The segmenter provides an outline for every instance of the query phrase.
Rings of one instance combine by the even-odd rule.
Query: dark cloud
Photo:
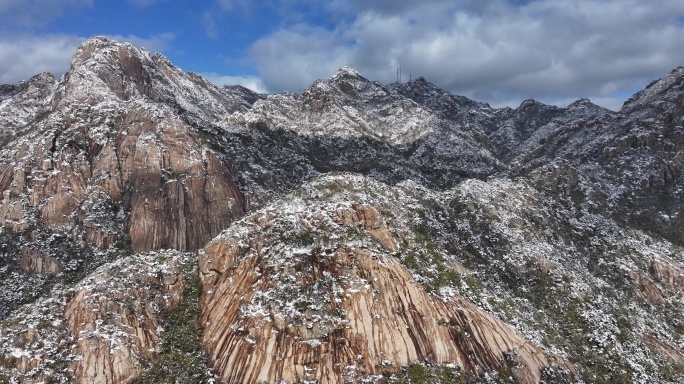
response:
[[[326,29],[308,25],[284,28],[257,41],[251,51],[266,86],[273,91],[300,90],[317,78],[329,76],[340,65],[352,65],[367,77],[386,82],[394,81],[396,68],[400,63],[405,74],[422,75],[445,89],[499,105],[505,103],[516,104],[528,97],[561,104],[580,97],[590,97],[618,108],[616,94],[641,86],[669,72],[671,68],[684,64],[684,29],[680,21],[684,14],[684,3],[676,0],[663,0],[647,2],[632,0],[568,1],[538,0],[525,2],[500,1],[482,2],[458,2],[458,8],[450,1],[413,2],[409,1],[357,1],[333,3],[333,8],[355,13],[349,23]]]

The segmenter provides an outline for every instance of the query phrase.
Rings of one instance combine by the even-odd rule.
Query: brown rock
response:
[[[177,122],[170,119],[171,123],[161,131],[154,141],[151,136],[134,144],[134,153],[128,153],[128,149],[122,149],[121,158],[124,164],[131,164],[123,174],[131,180],[132,187],[137,193],[132,194],[129,232],[132,240],[132,246],[135,251],[168,248],[183,250],[195,250],[203,246],[237,217],[244,213],[244,199],[232,180],[232,175],[213,152],[205,151],[197,153],[190,149],[200,147],[197,137],[193,136]],[[167,170],[177,178],[166,180],[162,179],[162,170]]]
[[[338,213],[339,221],[347,225],[354,226],[359,224],[368,231],[371,236],[386,248],[395,253],[398,249],[396,241],[390,232],[382,217],[375,208],[369,206],[365,206],[361,204],[352,204],[352,210],[343,210]]]
[[[119,237],[117,233],[113,233],[103,228],[98,227],[94,226],[84,226],[86,240],[98,248],[105,249],[115,244]]]
[[[13,231],[17,232],[28,228],[28,224],[25,218],[25,213],[24,206],[21,201],[11,201],[11,198],[7,197],[10,193],[5,193],[3,202],[0,206],[0,225],[1,225]]]
[[[42,218],[46,224],[52,228],[57,229],[68,225],[72,223],[72,219],[70,215],[79,205],[79,201],[71,195],[65,192],[60,192],[50,197],[47,201],[42,210]]]
[[[649,267],[649,271],[656,280],[657,281],[664,285],[665,289],[671,292],[679,292],[684,293],[684,266],[680,263],[664,255],[659,254],[653,258]]]
[[[23,202],[38,210],[40,221],[53,230],[70,230],[82,224],[85,212],[80,211],[86,201],[106,201],[115,206],[131,206],[127,226],[133,250],[142,251],[161,249],[195,250],[203,246],[245,211],[245,199],[233,181],[233,176],[227,165],[214,153],[204,148],[196,133],[190,127],[171,112],[166,110],[163,120],[154,116],[155,111],[131,107],[112,129],[117,135],[100,143],[87,136],[88,127],[79,122],[64,122],[72,125],[67,131],[55,137],[54,152],[45,150],[45,144],[19,148],[14,155],[19,166],[7,167],[0,171],[0,186],[5,191],[0,206],[0,224],[14,230],[21,230],[27,227]],[[106,249],[117,240],[116,228],[103,229],[95,223],[80,228],[86,240],[95,246]],[[22,164],[19,159],[31,159],[30,163]],[[26,174],[35,174],[36,178],[28,179]],[[48,162],[52,165],[50,170],[45,169]]]
[[[10,186],[14,180],[14,170],[12,166],[5,166],[0,172],[0,190],[5,191],[9,191]]]
[[[180,301],[184,287],[182,271],[175,265],[173,260],[169,261],[170,275],[157,279],[149,262],[140,262],[130,259],[125,263],[122,271],[104,272],[90,277],[91,284],[82,285],[65,307],[64,315],[70,333],[77,341],[72,353],[83,357],[74,361],[71,366],[75,383],[90,384],[128,383],[156,358],[161,337],[160,320],[161,309],[176,306]]]
[[[21,256],[18,262],[20,268],[29,273],[49,275],[57,275],[63,271],[63,266],[58,260],[51,257],[38,250],[30,248],[22,248],[21,252]]]
[[[528,342],[507,325],[457,296],[445,301],[427,294],[406,269],[393,257],[343,245],[332,254],[296,254],[282,266],[255,255],[239,260],[234,267],[218,270],[208,279],[203,279],[205,294],[202,298],[202,321],[205,327],[203,339],[214,369],[224,383],[240,382],[245,383],[316,380],[320,383],[337,383],[350,379],[351,368],[361,377],[400,369],[402,365],[427,359],[435,362],[457,364],[470,372],[498,368],[507,351],[516,350],[521,365],[518,374],[524,382],[538,382],[543,369],[553,358]],[[205,262],[211,258],[213,267],[230,264],[235,260],[235,245],[228,240],[217,239],[208,246],[201,258]],[[290,299],[297,306],[297,295],[306,295],[307,290],[322,280],[331,289],[310,293],[316,298],[325,298],[314,306],[302,307],[293,316],[290,305],[281,301]],[[276,279],[279,274],[286,274],[296,280],[289,286]],[[290,292],[285,296],[277,296],[282,291]]]
[[[664,299],[663,293],[648,275],[637,271],[629,270],[624,274],[631,283],[637,296],[654,304],[662,302]]]
[[[680,366],[684,367],[684,355],[677,349],[666,343],[659,340],[656,335],[650,334],[644,334],[642,337],[643,342],[652,349],[658,353],[662,355],[674,363]]]

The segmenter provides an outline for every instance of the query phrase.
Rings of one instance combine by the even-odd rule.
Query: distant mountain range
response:
[[[682,383],[684,374],[684,68],[678,68],[628,99],[617,113],[580,98],[564,109],[527,99],[517,108],[498,108],[441,90],[422,77],[406,83],[380,84],[347,67],[298,94],[261,95],[239,86],[217,87],[195,73],[182,71],[163,56],[97,36],[82,43],[62,80],[45,73],[15,85],[0,86],[0,383],[622,383]]]

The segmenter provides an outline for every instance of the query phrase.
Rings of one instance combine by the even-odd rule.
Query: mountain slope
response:
[[[117,257],[119,251],[141,251],[165,248],[195,250],[220,231],[226,223],[244,213],[244,197],[234,183],[234,177],[221,154],[208,149],[197,131],[180,115],[179,104],[187,105],[198,113],[208,113],[210,119],[229,110],[244,108],[244,101],[235,104],[235,98],[195,76],[185,74],[158,56],[151,56],[128,45],[95,38],[84,43],[76,53],[70,69],[56,87],[49,82],[50,76],[33,79],[53,91],[45,99],[37,98],[24,106],[25,92],[18,93],[2,102],[9,108],[25,110],[39,104],[43,106],[25,120],[26,127],[7,126],[16,138],[3,147],[0,153],[0,189],[4,193],[0,208],[0,224],[9,230],[1,233],[5,267],[1,273],[4,294],[0,299],[3,317],[19,303],[35,298],[39,291],[50,286],[55,274],[63,273],[71,280],[78,280],[106,261]],[[51,271],[36,274],[30,265],[47,261],[54,266]],[[18,285],[25,293],[13,295]],[[16,261],[25,259],[29,268]]]
[[[298,94],[260,95],[240,87],[215,87],[197,74],[183,72],[163,57],[97,36],[81,44],[62,80],[45,73],[16,85],[0,87],[0,382],[152,383],[157,382],[241,382],[680,382],[684,380],[684,242],[681,234],[684,82],[681,67],[630,98],[620,112],[610,112],[583,98],[563,109],[527,99],[517,108],[498,109],[442,90],[422,78],[403,84],[381,85],[346,67]]]
[[[200,265],[205,294],[202,301],[205,344],[216,372],[223,381],[299,382],[312,380],[331,383],[348,380],[377,379],[380,375],[400,371],[401,366],[418,361],[429,360],[439,364],[450,363],[478,373],[500,369],[509,354],[515,354],[516,374],[525,382],[536,382],[554,359],[561,365],[567,364],[526,341],[511,328],[467,301],[454,289],[458,272],[449,272],[448,265],[459,263],[450,253],[434,250],[435,265],[427,268],[444,268],[435,277],[423,275],[420,284],[401,263],[410,267],[410,259],[423,252],[423,240],[413,226],[421,218],[409,208],[422,205],[417,195],[403,188],[392,188],[360,176],[342,174],[318,178],[303,185],[294,193],[245,218],[211,242],[200,256]],[[432,295],[424,291],[429,285]]]

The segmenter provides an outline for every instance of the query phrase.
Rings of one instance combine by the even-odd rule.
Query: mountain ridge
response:
[[[681,234],[684,154],[684,84],[680,68],[632,96],[617,113],[580,99],[563,108],[526,100],[517,108],[497,108],[443,91],[423,78],[382,86],[347,66],[298,94],[260,95],[240,87],[217,87],[196,74],[180,70],[164,57],[98,36],[81,44],[61,81],[46,73],[14,86],[0,86],[0,309],[0,381],[106,383],[217,380],[223,382],[565,382],[680,382],[684,377],[684,305],[684,238]]]

